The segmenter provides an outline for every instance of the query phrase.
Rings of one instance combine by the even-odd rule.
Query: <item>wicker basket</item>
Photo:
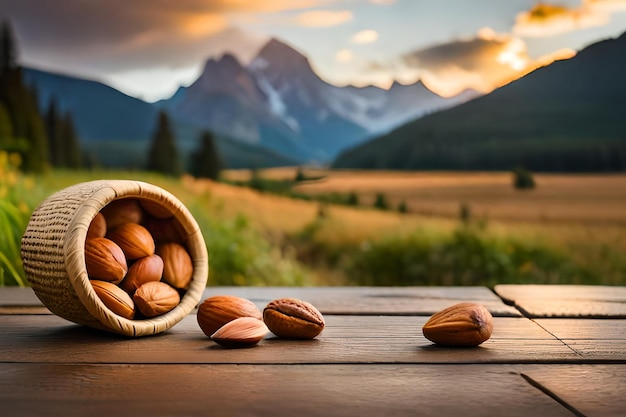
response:
[[[204,240],[198,225],[184,205],[167,191],[153,185],[137,181],[119,180],[100,180],[71,186],[52,195],[39,205],[32,214],[21,244],[22,259],[27,278],[37,296],[52,313],[76,323],[132,337],[157,334],[170,328],[190,313],[200,300],[208,279],[208,256]],[[129,320],[112,313],[100,300],[89,281],[85,266],[84,245],[88,228],[92,220],[101,209],[113,200],[130,197],[155,202],[170,212],[182,227],[187,249],[191,257],[194,269],[191,284],[184,294],[179,305],[169,312],[151,319]]]

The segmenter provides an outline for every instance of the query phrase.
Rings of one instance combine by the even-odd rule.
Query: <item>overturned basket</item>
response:
[[[52,313],[73,322],[91,327],[129,336],[141,336],[157,334],[172,327],[190,313],[199,301],[206,286],[208,275],[208,256],[204,240],[197,223],[182,203],[165,190],[145,182],[122,180],[101,180],[74,185],[51,195],[36,208],[32,215],[22,240],[21,249],[23,263],[27,278],[37,296]],[[85,242],[91,221],[107,205],[114,200],[133,198],[150,205],[160,213],[169,213],[177,224],[179,232],[192,261],[193,271],[191,282],[183,294],[179,303],[173,310],[154,318],[130,320],[117,315],[107,308],[96,294],[87,275],[85,259]]]

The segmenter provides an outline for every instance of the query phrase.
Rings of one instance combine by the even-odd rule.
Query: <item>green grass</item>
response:
[[[197,191],[180,180],[150,173],[136,171],[69,171],[55,170],[37,177],[25,176],[18,171],[19,161],[5,153],[0,153],[0,285],[28,285],[21,263],[20,244],[31,213],[40,202],[52,193],[76,183],[99,179],[129,179],[145,181],[169,191],[184,203],[199,224],[208,249],[210,269],[209,285],[303,286],[308,285],[493,285],[503,283],[578,284],[624,285],[626,281],[626,256],[620,246],[608,240],[564,242],[530,239],[517,232],[497,233],[487,222],[459,221],[458,226],[445,229],[432,222],[417,228],[387,235],[377,233],[361,239],[354,239],[344,234],[339,217],[334,219],[334,210],[320,212],[315,220],[295,233],[278,233],[281,238],[271,237],[253,225],[255,218],[227,212],[224,201],[207,191]]]
[[[169,191],[185,204],[199,224],[208,249],[210,266],[209,285],[310,285],[310,275],[306,267],[300,265],[288,251],[282,251],[269,243],[259,231],[251,227],[247,219],[241,216],[231,219],[209,211],[209,206],[213,206],[210,194],[198,195],[182,187],[180,180],[151,173],[130,171],[74,171],[56,170],[35,178],[22,175],[15,164],[9,164],[7,155],[0,154],[0,192],[2,196],[0,200],[0,285],[28,285],[22,266],[20,254],[21,238],[36,205],[55,192],[76,183],[102,179],[130,179],[148,182]]]

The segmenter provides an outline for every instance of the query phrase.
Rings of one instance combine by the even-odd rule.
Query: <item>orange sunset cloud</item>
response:
[[[351,11],[345,10],[336,11],[324,10],[316,10],[312,11],[308,11],[300,14],[295,18],[295,23],[300,26],[309,27],[327,27],[339,25],[347,22],[353,19],[353,15]]]
[[[600,11],[598,7],[590,7],[588,3],[603,3],[605,2],[588,2],[577,8],[569,8],[565,6],[552,5],[545,3],[537,3],[531,10],[518,14],[515,24],[513,28],[513,33],[519,36],[534,37],[554,36],[559,34],[592,27],[604,25],[608,23],[610,18],[608,14]]]
[[[487,93],[557,59],[571,58],[575,53],[570,50],[561,50],[534,60],[528,55],[525,43],[519,38],[505,34],[497,34],[489,28],[484,28],[479,31],[476,37],[466,40],[459,40],[431,47],[409,54],[404,57],[405,70],[417,72],[423,83],[431,90],[444,97],[450,97],[458,94],[467,89],[472,89],[483,93]]]

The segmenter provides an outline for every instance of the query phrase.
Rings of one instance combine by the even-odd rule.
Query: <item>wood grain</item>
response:
[[[609,286],[547,285],[496,285],[494,291],[508,303],[512,304],[529,317],[541,318],[548,317],[563,317],[574,318],[578,317],[599,318],[626,318],[626,287]]]
[[[318,339],[306,341],[279,340],[270,336],[253,349],[227,350],[218,346],[204,335],[197,324],[195,315],[190,315],[169,331],[152,337],[129,339],[71,324],[55,316],[0,316],[0,329],[3,335],[0,339],[0,362],[69,362],[92,363],[278,363],[288,364],[309,363],[521,363],[571,361],[579,361],[581,356],[528,319],[495,317],[493,337],[475,349],[442,348],[434,345],[422,336],[421,329],[428,318],[420,316],[326,316],[327,326]]]
[[[261,309],[274,299],[287,297],[298,298],[311,302],[324,314],[349,314],[360,315],[383,314],[408,315],[431,315],[451,305],[466,301],[480,303],[486,306],[494,316],[521,317],[520,311],[503,303],[499,297],[485,287],[209,287],[203,293],[202,300],[213,295],[235,295],[252,300]],[[0,314],[15,314],[16,307],[43,307],[31,288],[15,288],[3,288],[0,292]],[[21,310],[25,314],[43,314],[48,310]]]
[[[623,392],[626,385],[626,365],[555,365],[553,366],[527,366],[517,369],[522,373],[553,393],[580,412],[585,416],[604,417],[624,416],[626,408],[626,397]]]
[[[460,302],[475,302],[485,305],[494,316],[515,317],[521,317],[520,311],[503,303],[501,299],[486,287],[208,287],[204,293],[202,299],[215,295],[235,295],[252,300],[261,308],[274,299],[286,297],[299,298],[313,304],[324,314],[365,315],[383,314],[388,315],[431,315],[447,307]]]
[[[94,413],[101,415],[143,415],[171,417],[175,415],[258,416],[361,416],[366,415],[399,416],[433,415],[442,416],[572,416],[567,409],[529,384],[516,369],[506,365],[485,366],[469,365],[456,367],[425,365],[266,365],[262,366],[240,365],[87,365],[65,364],[1,364],[0,369],[0,398],[3,414],[14,416],[51,415],[82,416]]]

